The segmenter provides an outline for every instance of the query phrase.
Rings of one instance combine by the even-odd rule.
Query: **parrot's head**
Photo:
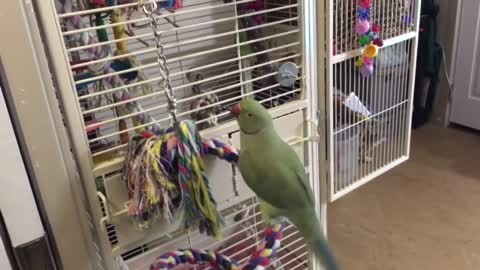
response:
[[[273,125],[271,116],[268,112],[260,103],[256,101],[252,98],[246,98],[241,102],[233,106],[231,110],[231,114],[236,117],[240,127],[243,133],[251,135],[256,134],[267,128],[271,127]]]

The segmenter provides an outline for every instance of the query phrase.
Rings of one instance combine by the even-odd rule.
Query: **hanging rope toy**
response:
[[[359,43],[363,50],[362,55],[357,59],[356,64],[360,72],[364,77],[368,77],[372,75],[374,70],[374,66],[373,61],[378,55],[380,47],[383,47],[383,40],[380,38],[379,33],[382,28],[378,25],[370,23],[372,0],[358,0],[358,20],[355,29],[356,33],[359,37]]]
[[[183,214],[183,228],[188,228],[195,226],[208,235],[219,236],[220,217],[215,208],[216,204],[212,197],[204,167],[203,160],[206,155],[212,155],[231,163],[238,163],[238,153],[235,148],[217,140],[201,140],[194,123],[190,121],[183,121],[179,123],[180,132],[175,128],[170,128],[157,136],[149,132],[134,136],[130,142],[123,173],[123,179],[129,191],[128,214],[140,229],[148,228],[157,221],[171,222],[176,218],[174,214],[182,210]]]
[[[137,138],[131,141],[123,178],[130,192],[129,213],[138,221],[141,226],[147,226],[159,217],[163,220],[172,221],[175,213],[182,212],[184,228],[198,227],[200,231],[216,237],[220,236],[221,217],[216,208],[216,203],[211,193],[203,159],[204,154],[211,152],[203,148],[207,146],[212,146],[212,144],[202,142],[196,126],[193,121],[178,121],[177,116],[177,108],[176,97],[170,79],[170,72],[168,67],[163,45],[160,41],[161,33],[158,29],[156,12],[157,8],[156,0],[144,4],[142,8],[146,16],[150,19],[150,23],[155,39],[158,66],[162,79],[160,83],[161,89],[165,89],[170,116],[174,126],[157,136],[151,133],[144,133],[144,138]],[[216,149],[211,151],[221,154],[225,153]],[[218,144],[212,143],[215,148]],[[237,159],[231,156],[228,158]]]
[[[257,249],[251,256],[247,264],[240,266],[238,265],[227,257],[219,253],[197,249],[186,249],[173,252],[169,252],[157,258],[154,263],[150,266],[150,270],[168,270],[182,264],[189,264],[194,265],[202,263],[209,263],[213,269],[234,270],[263,270],[271,264],[271,260],[276,254],[277,249],[280,247],[283,227],[280,223],[268,226],[264,232],[264,239]]]
[[[179,153],[178,148],[179,142],[178,138],[173,127],[165,131],[161,131],[162,134],[158,136],[148,132],[133,137],[130,142],[123,173],[123,178],[128,188],[129,192],[128,214],[139,228],[148,228],[157,221],[172,222],[174,218],[174,214],[181,207],[182,197],[181,188],[179,182],[179,164],[178,166]],[[207,155],[212,155],[231,163],[238,163],[238,153],[236,149],[215,139],[209,140],[204,139],[199,147],[200,151],[198,159],[203,159]],[[192,137],[195,132],[195,126],[186,121],[188,137]],[[192,222],[184,223],[184,227],[192,226]],[[185,172],[188,169],[182,169],[182,173],[189,174]],[[187,150],[187,145],[182,147]]]

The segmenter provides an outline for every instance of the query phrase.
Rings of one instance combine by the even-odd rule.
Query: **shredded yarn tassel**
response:
[[[150,137],[148,139],[140,135],[136,135],[131,140],[123,173],[123,179],[128,188],[130,198],[128,212],[134,223],[141,229],[148,228],[158,220],[169,223],[173,221],[173,213],[175,206],[173,202],[175,197],[178,196],[178,184],[172,182],[171,178],[162,168],[160,160],[162,143],[164,138]]]
[[[180,125],[179,143],[178,148],[179,152],[178,156],[179,166],[179,176],[180,182],[185,183],[194,203],[195,209],[187,209],[186,215],[190,214],[194,216],[186,216],[187,224],[191,223],[193,217],[201,215],[202,219],[197,219],[199,228],[201,232],[205,231],[208,235],[212,235],[216,237],[220,237],[220,227],[221,219],[216,207],[216,203],[212,195],[208,184],[208,180],[205,174],[205,166],[202,157],[202,143],[194,122],[188,121],[182,121]],[[192,207],[192,205],[185,205],[185,207]]]
[[[207,140],[202,140],[193,121],[184,121],[179,124],[178,130],[172,128],[160,131],[155,135],[149,132],[134,136],[129,143],[128,152],[123,173],[123,179],[128,188],[130,201],[128,212],[134,223],[141,229],[148,228],[157,221],[171,223],[180,212],[183,218],[183,229],[198,227],[201,232],[219,238],[222,220],[211,192],[203,158],[207,155],[212,155],[232,163],[238,163],[238,150],[215,139]]]

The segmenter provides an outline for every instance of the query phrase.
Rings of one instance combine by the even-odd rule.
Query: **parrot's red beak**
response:
[[[232,107],[230,112],[232,116],[237,117],[239,116],[241,111],[241,107],[240,104],[237,104]]]

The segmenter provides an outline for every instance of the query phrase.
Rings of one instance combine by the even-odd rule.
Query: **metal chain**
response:
[[[165,53],[164,45],[160,41],[162,34],[158,28],[156,13],[158,7],[156,0],[150,0],[143,3],[142,9],[144,13],[150,20],[150,25],[152,29],[154,36],[155,43],[157,56],[157,61],[162,79],[161,85],[165,92],[167,99],[169,112],[175,126],[179,125],[178,124],[177,115],[177,99],[174,93],[171,82],[170,77],[170,71],[167,65],[167,59]]]

